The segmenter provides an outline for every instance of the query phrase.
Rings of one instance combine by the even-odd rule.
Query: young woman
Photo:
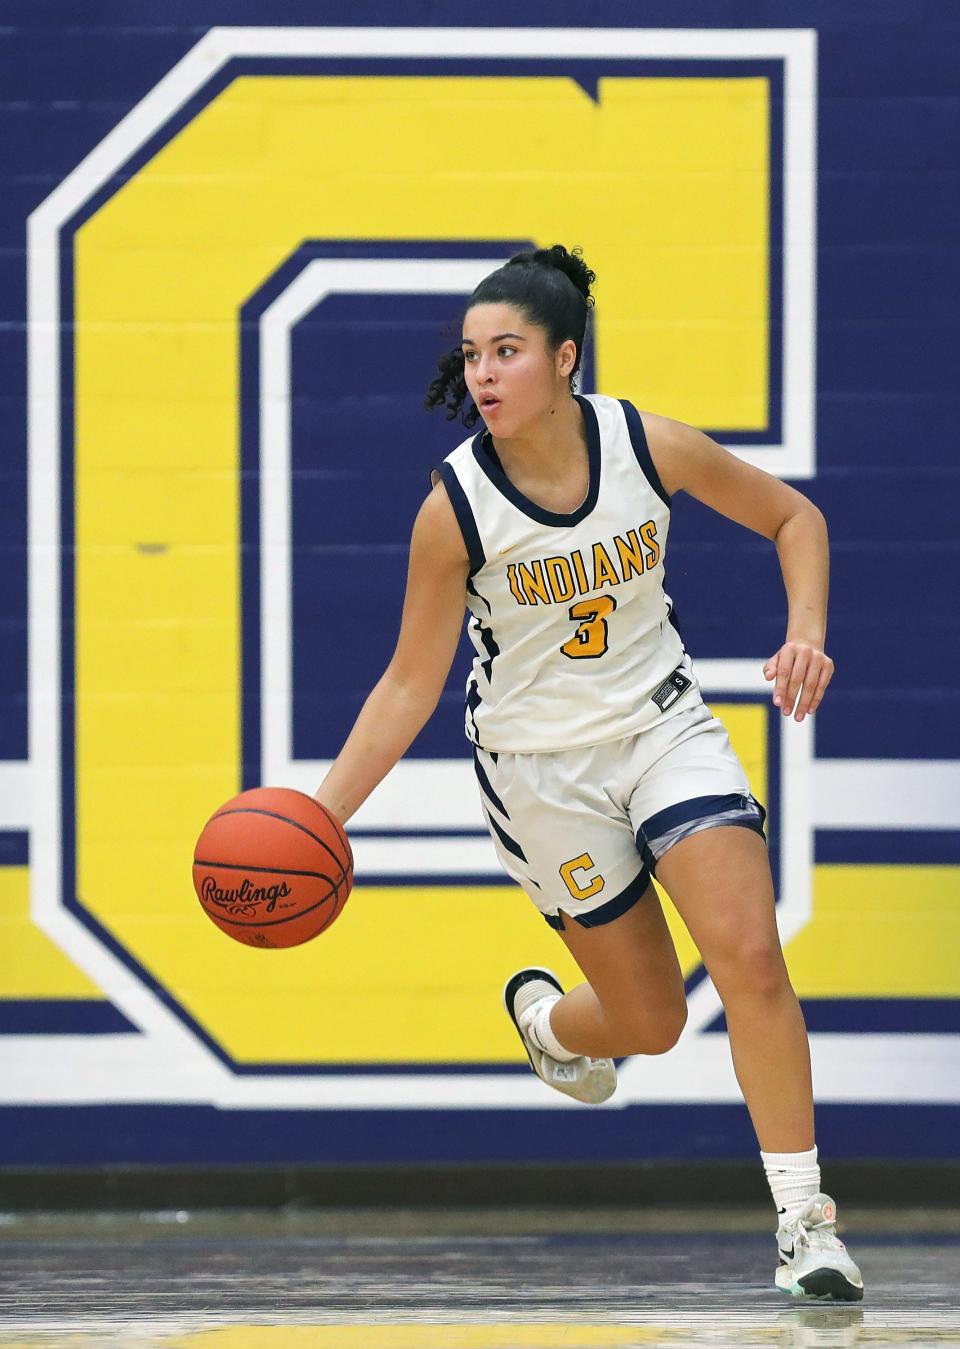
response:
[[[550,1086],[582,1101],[601,1102],[615,1090],[614,1057],[667,1052],[677,1041],[687,1016],[682,975],[651,877],[655,874],[682,916],[724,1004],[736,1074],[755,1128],[779,1218],[777,1286],[796,1295],[852,1300],[863,1297],[861,1276],[836,1235],[834,1202],[819,1189],[807,1030],[781,954],[761,807],[721,723],[706,706],[662,585],[671,499],[680,490],[775,542],[789,599],[786,641],[763,668],[777,706],[800,721],[817,710],[834,670],[824,650],[828,572],[827,531],[822,513],[794,488],[736,458],[696,429],[609,396],[575,394],[594,277],[579,254],[556,245],[516,256],[481,282],[467,302],[461,346],[443,356],[425,406],[445,405],[469,430],[482,416],[486,429],[464,441],[440,466],[414,524],[401,629],[395,652],[316,796],[345,823],[404,753],[437,705],[454,656],[466,606],[476,654],[467,684],[466,719],[484,813],[499,858],[563,940],[588,981],[565,993],[549,970],[524,969],[508,980],[503,998],[536,1073]]]

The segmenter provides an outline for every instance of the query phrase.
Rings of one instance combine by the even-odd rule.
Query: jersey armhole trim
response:
[[[444,486],[458,522],[468,554],[471,577],[485,565],[486,558],[474,515],[468,499],[453,467],[444,460],[433,473],[437,474]]]
[[[673,500],[662,484],[653,462],[640,415],[632,403],[625,399],[618,399],[623,410],[635,457],[641,469],[652,488],[669,509]]]

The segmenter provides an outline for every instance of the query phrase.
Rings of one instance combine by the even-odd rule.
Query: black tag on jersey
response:
[[[674,702],[691,686],[691,680],[682,673],[678,667],[652,694],[652,699],[659,707],[662,713]]]

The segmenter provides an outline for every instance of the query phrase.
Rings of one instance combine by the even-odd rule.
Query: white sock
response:
[[[527,1033],[533,1041],[535,1046],[554,1059],[561,1062],[569,1062],[581,1056],[567,1050],[560,1044],[553,1031],[550,1020],[550,1013],[555,1002],[560,1001],[558,997],[543,1000],[532,1021],[527,1028]]]
[[[818,1152],[816,1144],[811,1150],[787,1154],[764,1152],[760,1153],[781,1226],[786,1225],[797,1217],[806,1202],[820,1191],[820,1169],[817,1162]]]

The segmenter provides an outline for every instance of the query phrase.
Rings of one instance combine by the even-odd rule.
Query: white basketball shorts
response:
[[[765,808],[751,795],[746,776],[722,723],[702,701],[638,733],[619,740],[564,751],[521,754],[474,749],[474,759],[484,813],[498,857],[506,873],[527,891],[551,927],[563,930],[565,914],[587,928],[609,922],[624,913],[645,894],[660,858],[674,842],[716,825],[743,825],[764,836]]]

